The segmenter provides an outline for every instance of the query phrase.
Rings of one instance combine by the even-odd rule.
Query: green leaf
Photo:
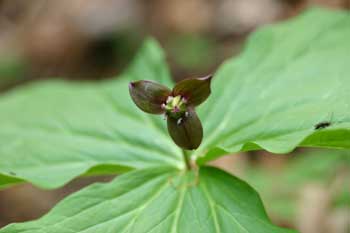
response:
[[[44,217],[36,221],[10,225],[2,229],[0,233],[103,233],[107,232],[158,233],[168,232],[173,233],[197,232],[206,233],[230,233],[234,232],[251,233],[265,233],[269,232],[280,233],[294,232],[294,231],[276,227],[268,220],[259,197],[251,187],[244,182],[224,172],[214,168],[205,167],[200,169],[200,174],[197,179],[195,173],[184,173],[167,169],[151,169],[135,171],[122,175],[109,184],[95,184],[66,198]]]
[[[114,80],[97,83],[72,83],[64,81],[51,81],[41,82],[13,90],[3,95],[0,100],[0,171],[4,176],[11,177],[17,182],[23,180],[31,182],[38,186],[45,188],[54,188],[62,185],[79,175],[89,171],[92,167],[99,166],[99,173],[104,170],[109,171],[109,166],[119,167],[118,171],[159,166],[172,166],[180,169],[184,167],[181,150],[173,143],[167,133],[166,122],[162,117],[145,114],[134,105],[128,93],[128,85],[131,80],[146,79],[151,79],[170,86],[171,81],[164,59],[163,53],[153,40],[148,40],[145,44],[129,69],[120,77]],[[0,186],[9,184],[7,178],[5,183],[0,178]]]
[[[4,189],[9,187],[15,184],[17,184],[21,183],[21,179],[17,179],[13,177],[4,175],[0,175],[0,192],[2,188],[3,189]]]
[[[308,11],[292,20],[276,25],[266,27],[258,31],[251,36],[243,53],[238,57],[227,62],[221,67],[212,80],[212,94],[206,103],[199,108],[199,116],[202,121],[205,133],[203,142],[195,153],[195,157],[201,157],[198,164],[202,164],[224,154],[250,150],[263,149],[276,153],[288,153],[298,146],[317,147],[350,148],[350,42],[350,14],[345,11],[330,11],[316,8]],[[315,130],[315,126],[321,122],[331,122],[331,127]]]
[[[334,199],[350,201],[350,196],[343,199],[342,195],[347,193],[337,190],[337,187],[344,187],[344,191],[348,191],[350,182],[350,171],[348,171],[350,166],[350,151],[338,150],[325,150],[321,151],[313,151],[294,155],[292,159],[286,164],[282,170],[270,170],[255,166],[250,167],[244,177],[259,193],[267,207],[268,212],[282,220],[291,221],[297,219],[297,211],[298,201],[300,197],[300,191],[308,184],[312,184],[317,183],[322,185],[326,189],[332,189],[330,198]]]
[[[254,150],[262,148],[275,153],[286,153],[299,146],[350,148],[350,93],[349,64],[350,44],[347,40],[350,36],[350,16],[347,12],[313,9],[293,20],[277,25],[267,27],[255,33],[249,40],[245,51],[236,59],[230,60],[220,68],[212,81],[212,94],[205,103],[198,108],[198,115],[203,123],[204,137],[201,145],[192,156],[199,158],[199,165],[225,154],[240,151]],[[103,174],[104,168],[110,173],[109,165],[124,171],[136,168],[143,168],[161,166],[172,166],[180,169],[185,166],[181,158],[181,151],[171,140],[166,130],[166,124],[160,117],[145,114],[137,109],[128,94],[128,82],[138,80],[154,80],[168,87],[172,85],[162,52],[153,40],[148,40],[127,72],[117,79],[99,83],[70,83],[62,81],[51,81],[34,84],[9,92],[0,98],[0,173],[13,178],[17,182],[24,180],[45,188],[55,188],[99,165],[99,174]],[[315,130],[315,125],[326,121],[331,122],[331,127]]]

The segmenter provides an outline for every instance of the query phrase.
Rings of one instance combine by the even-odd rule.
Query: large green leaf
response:
[[[224,154],[240,151],[254,150],[262,148],[275,153],[284,153],[289,152],[298,146],[350,148],[350,22],[350,13],[343,11],[329,11],[322,9],[312,9],[296,18],[281,24],[266,27],[258,31],[251,36],[243,53],[236,59],[232,59],[222,66],[215,76],[212,82],[213,92],[207,103],[200,107],[199,115],[203,122],[205,134],[203,142],[199,149],[195,152],[195,156],[206,156],[199,159],[200,164]],[[315,124],[330,121],[332,125],[326,129],[315,130]]]
[[[213,80],[212,95],[198,110],[204,126],[204,139],[202,145],[194,154],[202,164],[223,154],[262,148],[277,153],[284,153],[292,150],[297,146],[315,146],[345,148],[350,148],[350,62],[350,45],[348,41],[350,34],[350,15],[344,12],[331,12],[320,9],[314,9],[293,20],[260,30],[251,37],[245,50],[239,58],[229,61],[220,68]],[[38,83],[9,92],[0,98],[0,169],[0,187],[25,180],[46,188],[57,187],[83,173],[100,174],[137,168],[163,166],[184,167],[180,151],[171,140],[165,129],[165,122],[158,116],[153,116],[139,111],[130,100],[127,85],[130,80],[145,79],[155,80],[170,87],[172,83],[165,63],[163,54],[154,41],[150,40],[145,45],[127,72],[117,79],[99,83],[70,83],[62,81],[50,81]],[[326,129],[315,130],[313,126],[323,121],[331,121],[331,126]]]
[[[150,169],[131,172],[119,177],[109,184],[95,184],[66,198],[44,217],[36,221],[26,223],[9,225],[0,231],[0,233],[103,233],[111,232],[126,233],[162,233],[166,232],[173,233],[230,233],[234,232],[249,233],[285,233],[294,231],[276,227],[268,220],[259,197],[251,187],[244,182],[224,172],[214,168],[205,167],[200,169],[199,178],[193,172],[187,173],[166,169]]]
[[[23,179],[45,188],[51,188],[59,186],[98,165],[100,171],[109,170],[111,165],[115,165],[115,171],[121,171],[126,169],[162,166],[184,167],[180,151],[168,136],[165,126],[165,122],[161,117],[145,114],[137,109],[132,102],[128,92],[128,84],[129,80],[146,79],[152,79],[171,86],[171,80],[164,61],[162,52],[153,40],[148,40],[129,69],[119,79],[98,83],[71,83],[64,81],[49,81],[37,83],[11,91],[2,96],[0,102],[0,172],[0,187],[11,182],[18,182]]]
[[[281,169],[276,170],[272,170],[255,166],[249,168],[244,176],[247,181],[258,191],[267,207],[269,213],[284,221],[294,221],[297,217],[297,212],[298,202],[300,198],[300,193],[306,185],[318,183],[326,189],[332,189],[330,198],[342,205],[343,203],[350,209],[350,205],[346,205],[350,200],[350,169],[350,151],[345,150],[324,150],[322,151],[313,151],[294,155],[292,159]],[[343,189],[338,190],[340,185]]]

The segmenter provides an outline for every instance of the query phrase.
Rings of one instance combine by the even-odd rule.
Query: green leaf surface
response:
[[[79,175],[87,172],[95,166],[99,166],[98,173],[109,172],[109,166],[119,167],[120,172],[131,169],[163,166],[184,167],[181,152],[167,134],[166,123],[161,116],[153,116],[138,110],[131,100],[128,90],[128,84],[131,80],[146,79],[151,79],[170,86],[172,85],[162,52],[154,40],[148,40],[145,44],[128,70],[120,77],[116,79],[99,83],[73,83],[65,81],[48,81],[36,83],[11,91],[3,95],[0,100],[0,171],[4,176],[0,178],[0,185],[7,185],[11,180],[16,181],[25,180],[45,188],[54,188],[62,185]]]
[[[2,229],[0,233],[105,233],[110,232],[127,233],[162,233],[166,232],[173,233],[230,233],[234,232],[249,233],[290,233],[295,231],[285,229],[274,226],[268,219],[258,195],[251,187],[244,182],[218,169],[207,167],[202,167],[198,177],[193,172],[187,173],[166,169],[151,169],[135,171],[122,175],[109,184],[95,184],[70,196],[57,205],[54,209],[41,219],[26,223],[12,224]]]
[[[263,149],[276,153],[288,153],[298,146],[342,148],[350,148],[350,21],[350,14],[345,11],[331,11],[315,8],[293,19],[283,23],[266,27],[258,31],[251,36],[242,54],[237,58],[228,61],[221,67],[212,80],[212,94],[206,103],[200,107],[199,115],[202,120],[205,134],[203,143],[195,153],[195,157],[201,157],[198,162],[201,164],[225,154],[241,151]],[[315,130],[315,126],[321,122],[331,122],[330,128]]]
[[[15,178],[10,176],[2,175],[0,175],[0,192],[2,188],[3,189],[4,189],[9,187],[15,184],[18,184],[22,182],[22,180],[20,179]]]
[[[229,61],[219,69],[212,82],[212,94],[205,103],[198,108],[198,114],[204,126],[204,138],[202,144],[193,155],[199,158],[199,165],[225,154],[240,151],[254,150],[262,148],[275,153],[286,153],[299,146],[350,148],[350,42],[350,15],[345,12],[314,9],[290,21],[267,27],[255,33],[249,40],[245,50],[238,58]],[[15,182],[28,181],[45,188],[55,188],[82,174],[98,174],[111,173],[111,165],[115,173],[137,168],[172,166],[180,169],[185,166],[181,157],[181,151],[172,141],[166,131],[166,123],[158,116],[142,113],[132,102],[128,92],[128,83],[132,80],[146,79],[156,81],[169,87],[173,87],[164,58],[163,52],[153,40],[148,40],[128,70],[117,79],[96,83],[71,83],[64,81],[49,81],[37,83],[10,91],[0,97],[0,172],[5,179],[0,178],[0,186],[9,184],[11,178]],[[331,126],[325,129],[315,130],[315,125],[324,121],[331,121]],[[94,171],[94,167],[98,167],[98,171]]]
[[[243,178],[250,183],[260,194],[268,211],[271,215],[275,216],[284,221],[293,221],[297,219],[297,212],[298,202],[300,198],[301,192],[307,185],[316,183],[327,189],[332,190],[330,197],[335,203],[340,205],[350,201],[349,189],[350,185],[350,151],[345,150],[325,150],[321,151],[313,151],[295,155],[283,168],[273,170],[256,166],[250,167]]]

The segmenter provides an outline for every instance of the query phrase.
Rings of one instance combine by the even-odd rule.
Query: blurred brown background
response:
[[[101,0],[97,1],[75,0],[50,1],[46,0],[0,0],[0,91],[4,91],[26,82],[53,77],[84,80],[101,79],[113,77],[122,71],[130,61],[145,37],[152,35],[158,39],[167,52],[168,60],[174,79],[178,80],[186,77],[204,75],[215,70],[227,58],[239,53],[246,38],[254,29],[262,25],[284,20],[299,14],[302,10],[312,5],[318,5],[330,8],[350,9],[350,0],[175,0]],[[276,224],[299,229],[303,233],[350,233],[350,216],[348,208],[332,209],[330,205],[332,194],[328,185],[344,186],[344,173],[341,169],[326,186],[315,183],[304,184],[301,190],[297,190],[296,212],[290,215],[270,210],[266,204],[269,213]],[[0,227],[12,222],[26,221],[40,217],[61,199],[70,193],[95,181],[108,181],[111,177],[77,179],[61,189],[50,191],[40,190],[28,184],[16,186],[0,192]],[[255,168],[282,173],[293,156],[281,156],[271,155],[265,152],[255,152],[222,158],[214,163],[237,175],[248,179],[248,170]]]

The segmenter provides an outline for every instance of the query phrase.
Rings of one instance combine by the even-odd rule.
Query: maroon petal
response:
[[[203,130],[202,125],[195,111],[190,108],[182,118],[174,119],[176,118],[168,117],[167,120],[168,132],[175,143],[180,147],[184,149],[191,150],[198,148],[201,143],[203,136]]]
[[[154,82],[145,80],[133,82],[129,83],[129,91],[133,101],[140,109],[148,113],[157,114],[165,113],[161,105],[166,102],[167,98],[171,93],[170,89],[164,86]]]
[[[212,75],[207,76],[202,78],[186,79],[177,83],[173,89],[173,96],[181,95],[182,96],[187,99],[188,103],[187,104],[189,105],[196,106],[200,104],[206,100],[210,94],[211,93],[210,86]]]

